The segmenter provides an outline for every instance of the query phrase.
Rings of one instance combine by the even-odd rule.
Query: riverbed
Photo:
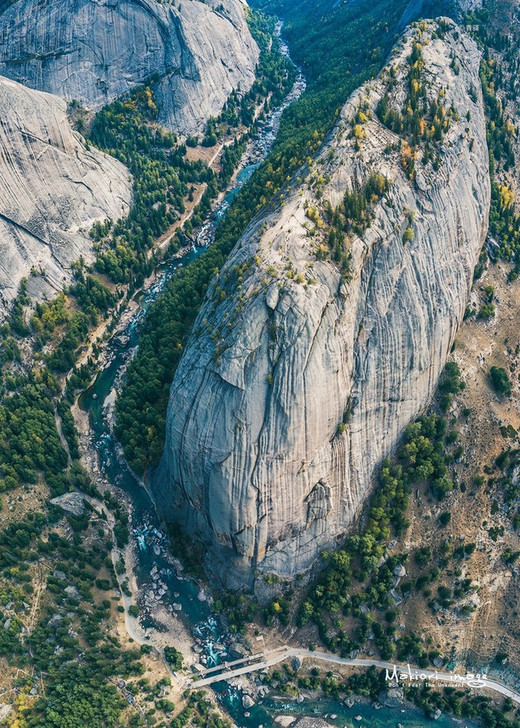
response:
[[[389,708],[385,706],[376,708],[365,702],[358,702],[349,707],[327,698],[299,703],[267,698],[262,707],[268,712],[270,722],[263,722],[264,728],[270,728],[281,725],[276,720],[276,716],[320,716],[333,726],[345,728],[396,728],[400,725],[404,728],[422,728],[426,726],[438,728],[475,728],[475,723],[442,715],[437,720],[431,720],[425,717],[422,711],[413,707],[405,706]],[[239,726],[256,727],[262,725],[260,715],[254,722],[238,723]]]

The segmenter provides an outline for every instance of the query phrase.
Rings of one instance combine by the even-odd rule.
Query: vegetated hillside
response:
[[[398,548],[409,554],[406,578],[397,590],[407,628],[428,640],[429,649],[439,652],[446,661],[451,653],[473,665],[491,664],[492,670],[505,673],[508,665],[519,669],[520,617],[518,606],[520,541],[518,499],[520,492],[518,445],[520,426],[520,393],[518,383],[518,321],[519,281],[507,282],[508,266],[502,263],[489,266],[474,287],[468,312],[474,311],[460,327],[451,359],[459,368],[464,386],[447,409],[446,418],[449,425],[445,446],[456,488],[438,503],[428,484],[421,483],[414,490],[407,516],[410,526]],[[490,314],[490,298],[494,309]]]
[[[470,667],[487,665],[490,672],[514,681],[519,667],[520,615],[518,610],[520,541],[519,480],[518,448],[520,431],[518,374],[519,358],[519,321],[520,219],[518,212],[518,134],[516,124],[519,100],[517,75],[519,42],[518,3],[489,1],[467,20],[484,51],[481,74],[486,110],[492,193],[489,237],[476,271],[473,289],[451,359],[460,370],[464,386],[446,410],[451,429],[447,437],[447,451],[456,487],[443,503],[436,504],[429,489],[419,486],[407,515],[411,527],[403,544],[409,553],[428,544],[431,553],[423,564],[412,563],[401,608],[407,612],[406,624],[446,660],[451,653],[466,661]],[[422,579],[421,574],[438,574],[432,581]]]
[[[232,91],[239,89],[244,93],[253,85],[259,50],[248,29],[243,4],[238,0],[204,2],[193,0],[177,4],[161,3],[151,0],[122,0],[112,3],[100,3],[93,0],[46,0],[42,3],[35,0],[18,0],[0,12],[0,73],[31,87],[50,92],[69,100],[77,100],[96,110],[138,85],[154,78],[160,111],[159,123],[182,134],[200,133],[210,117],[218,115]]]
[[[487,231],[490,191],[483,102],[479,86],[480,55],[474,43],[447,20],[436,24],[425,23],[406,34],[379,79],[358,89],[346,105],[329,143],[296,184],[279,196],[278,207],[252,224],[211,286],[174,378],[170,394],[165,453],[152,485],[162,513],[208,544],[211,554],[208,562],[215,575],[233,586],[251,585],[255,575],[272,573],[288,577],[311,567],[322,548],[330,546],[347,530],[370,492],[374,470],[392,449],[405,428],[430,399],[463,315],[476,261]]]
[[[86,147],[84,139],[72,129],[67,118],[65,101],[47,94],[31,90],[5,78],[0,78],[0,91],[3,109],[0,130],[0,286],[0,318],[5,312],[6,306],[16,297],[21,279],[33,271],[29,287],[37,296],[55,296],[72,278],[71,264],[82,257],[90,263],[93,259],[92,241],[88,234],[93,224],[109,218],[116,219],[128,213],[132,196],[130,173],[121,163],[97,150]]]
[[[377,73],[397,38],[397,31],[402,13],[408,4],[407,0],[392,2],[385,0],[350,2],[325,11],[318,2],[295,3],[279,2],[263,2],[255,0],[253,6],[278,14],[284,19],[283,33],[290,43],[291,53],[296,63],[304,69],[308,82],[307,93],[288,110],[278,141],[280,149],[292,139],[293,155],[301,142],[308,136],[314,136],[314,147],[309,151],[316,150],[350,94],[363,82]]]

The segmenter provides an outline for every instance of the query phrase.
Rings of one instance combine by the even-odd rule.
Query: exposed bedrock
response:
[[[181,3],[159,3],[154,0],[17,0],[0,15],[0,73],[33,88],[50,92],[68,100],[77,100],[93,109],[97,109],[155,75],[160,78],[157,87],[161,124],[183,134],[199,132],[209,117],[219,114],[232,89],[248,90],[253,83],[259,52],[247,25],[243,3],[238,0],[186,0]]]
[[[4,315],[10,302],[16,296],[21,278],[29,276],[29,291],[37,298],[52,297],[71,281],[71,264],[82,256],[86,262],[92,262],[94,257],[89,232],[94,222],[118,218],[128,213],[132,195],[132,179],[127,169],[115,159],[93,148],[87,149],[82,137],[72,130],[67,118],[66,102],[54,96],[27,88],[8,79],[0,77],[0,98],[3,104],[0,119],[0,319]]]
[[[479,79],[480,54],[475,44],[448,20],[446,30],[436,35],[434,22],[407,31],[382,75],[353,94],[321,155],[284,196],[284,201],[251,224],[213,283],[194,326],[170,390],[165,452],[151,487],[164,517],[178,521],[189,534],[203,541],[208,549],[207,564],[215,577],[231,587],[251,586],[255,578],[271,572],[287,578],[310,568],[323,548],[332,546],[346,533],[372,490],[375,469],[394,448],[407,424],[423,409],[431,397],[463,316],[475,265],[487,231],[490,191],[484,114]],[[345,192],[364,193],[370,180],[384,190],[370,195],[371,226],[347,233],[342,254],[350,257],[350,276],[344,276],[329,252],[332,210],[343,210]],[[375,109],[389,87],[388,108],[399,114],[409,114],[413,39],[422,43],[418,84],[427,96],[426,109],[414,152],[405,140],[409,133],[393,131],[381,122]]]

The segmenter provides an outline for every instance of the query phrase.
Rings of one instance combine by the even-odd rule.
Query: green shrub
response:
[[[512,384],[505,369],[501,367],[491,366],[489,373],[489,377],[492,385],[496,392],[510,397],[512,390]]]
[[[164,648],[164,656],[170,666],[175,670],[181,669],[183,664],[183,660],[182,653],[177,650],[174,647],[168,646]]]
[[[439,517],[439,523],[444,527],[448,525],[450,523],[451,519],[451,513],[448,511],[444,511]]]

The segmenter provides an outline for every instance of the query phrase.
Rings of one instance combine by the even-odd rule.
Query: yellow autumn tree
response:
[[[514,196],[512,190],[506,186],[499,185],[500,199],[501,205],[503,208],[507,208],[511,206],[514,201]]]

